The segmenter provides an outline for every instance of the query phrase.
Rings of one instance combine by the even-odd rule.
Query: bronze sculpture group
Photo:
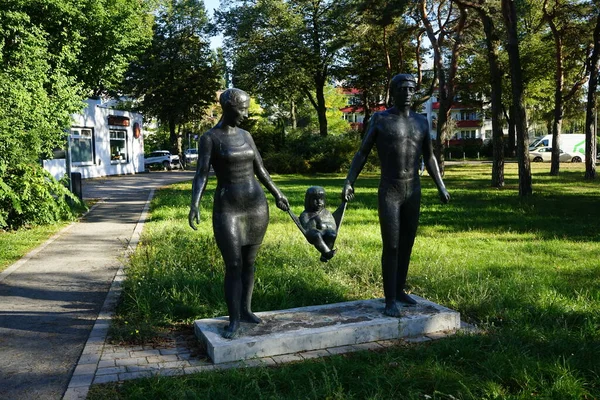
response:
[[[199,153],[197,169],[193,182],[189,224],[194,230],[199,220],[199,202],[205,189],[211,164],[217,178],[213,209],[213,231],[225,264],[225,297],[229,314],[229,324],[222,335],[228,339],[237,336],[241,322],[260,323],[260,319],[251,311],[251,301],[254,282],[254,261],[268,225],[269,213],[265,196],[255,177],[261,182],[274,197],[278,208],[289,213],[306,238],[321,254],[321,261],[328,262],[335,254],[334,245],[347,203],[354,198],[354,184],[363,167],[372,148],[377,147],[381,169],[381,176],[378,193],[378,210],[382,239],[382,256],[381,260],[385,303],[384,314],[399,318],[400,313],[397,303],[417,304],[404,290],[410,258],[418,224],[421,194],[419,173],[421,155],[429,175],[433,178],[443,203],[447,203],[450,197],[443,183],[433,151],[426,118],[410,109],[416,85],[414,78],[406,73],[394,77],[391,84],[394,106],[372,116],[362,143],[352,162],[341,194],[343,202],[333,214],[325,208],[325,190],[320,187],[311,187],[306,192],[304,212],[297,219],[292,213],[287,199],[275,185],[263,165],[261,157],[249,133],[238,127],[248,113],[249,95],[238,89],[228,89],[219,96],[223,114],[217,125],[202,135],[199,141]]]

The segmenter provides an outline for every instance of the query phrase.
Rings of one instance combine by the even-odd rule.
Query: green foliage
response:
[[[142,47],[147,17],[145,3],[122,0],[96,0],[83,3],[73,0],[8,0],[0,8],[0,227],[17,228],[24,225],[50,223],[62,218],[70,218],[69,208],[66,204],[64,188],[41,170],[38,160],[50,157],[54,148],[65,148],[65,130],[71,125],[71,115],[84,109],[82,100],[86,95],[115,88],[115,83],[121,80],[124,69]]]
[[[325,115],[327,106],[323,94],[323,90],[330,77],[329,71],[342,49],[349,41],[355,15],[355,9],[352,1],[344,0],[315,2],[304,0],[266,0],[253,3],[242,1],[229,2],[230,7],[218,13],[217,23],[223,28],[230,61],[233,66],[233,84],[251,92],[268,105],[277,104],[283,107],[292,101],[297,102],[299,98],[307,99],[320,117],[318,124],[321,135],[325,136],[329,133],[327,129],[328,121]]]
[[[157,13],[152,42],[150,47],[137,62],[132,64],[124,83],[126,92],[141,100],[140,109],[147,116],[156,118],[169,129],[170,150],[176,153],[180,152],[176,128],[180,128],[185,124],[202,120],[204,110],[215,101],[217,91],[223,87],[221,65],[216,53],[210,50],[207,33],[208,21],[203,3],[193,0],[172,0],[164,3]]]
[[[7,169],[4,179],[0,181],[0,229],[16,229],[24,226],[50,224],[59,221],[73,219],[73,213],[67,198],[73,204],[78,204],[79,200],[62,184],[58,182],[46,171],[38,165],[21,163]]]
[[[268,170],[277,173],[317,173],[340,172],[348,168],[353,156],[361,143],[358,135],[352,131],[342,135],[322,137],[316,134],[298,132],[289,134],[285,139],[285,143],[279,151],[264,153],[263,158]]]

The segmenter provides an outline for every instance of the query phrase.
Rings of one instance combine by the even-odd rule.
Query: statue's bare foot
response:
[[[251,311],[241,312],[241,321],[249,323],[259,324],[263,321],[253,313]]]
[[[401,291],[401,292],[397,294],[396,299],[398,301],[407,304],[412,305],[416,305],[417,303],[417,301],[415,300],[403,291]]]
[[[320,261],[324,262],[328,262],[331,258],[333,258],[336,252],[336,250],[334,249],[324,253],[323,252],[320,258]]]
[[[239,334],[239,321],[233,321],[235,322],[230,322],[230,324],[225,327],[224,332],[222,336],[227,339],[231,339],[236,338]]]
[[[391,317],[399,317],[402,315],[401,314],[395,302],[391,303],[393,304],[386,304],[384,311],[384,314]]]

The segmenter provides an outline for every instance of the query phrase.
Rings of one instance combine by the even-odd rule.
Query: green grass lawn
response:
[[[530,399],[600,399],[600,183],[583,180],[583,165],[562,164],[560,177],[550,177],[548,164],[533,164],[534,195],[525,199],[518,198],[516,163],[506,166],[506,188],[499,190],[490,188],[490,165],[459,165],[447,167],[445,182],[452,196],[450,205],[440,205],[431,179],[424,177],[420,227],[414,249],[408,281],[409,291],[459,311],[463,320],[477,324],[484,332],[476,335],[460,334],[440,341],[333,357],[272,368],[241,369],[170,378],[155,378],[92,387],[89,398],[147,398],[200,399],[208,398],[413,399]],[[146,225],[141,244],[131,260],[123,297],[112,332],[114,340],[145,341],[161,330],[201,318],[226,315],[223,288],[224,266],[212,235],[210,216],[215,182],[213,178],[202,201],[200,228],[196,233],[187,226],[191,186],[188,182],[159,191],[153,201],[151,219]],[[380,265],[380,239],[377,218],[377,175],[361,175],[355,186],[357,199],[350,203],[336,245],[338,253],[328,264],[320,263],[318,252],[306,242],[287,214],[275,208],[271,197],[271,222],[258,258],[253,310],[262,311],[351,300],[382,297]],[[302,211],[304,190],[310,185],[324,185],[329,195],[328,209],[336,209],[344,176],[277,176],[276,183],[288,197],[296,215]]]
[[[0,272],[4,270],[11,265],[20,259],[33,249],[42,244],[53,235],[70,223],[68,222],[61,222],[56,224],[25,228],[15,231],[0,231]]]

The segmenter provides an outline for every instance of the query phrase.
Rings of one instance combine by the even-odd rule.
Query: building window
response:
[[[92,165],[94,162],[94,140],[93,129],[89,128],[72,128],[71,131],[70,141],[71,159],[71,163],[74,165]]]
[[[471,110],[465,110],[460,112],[460,120],[477,120],[477,114],[475,111]]]
[[[476,131],[472,130],[461,130],[460,133],[460,138],[463,139],[476,139]]]
[[[124,163],[128,162],[127,140],[127,136],[126,131],[122,130],[110,130],[110,141],[111,159],[111,163]]]
[[[492,130],[485,130],[485,135],[484,133],[485,138],[491,138],[492,136]]]

